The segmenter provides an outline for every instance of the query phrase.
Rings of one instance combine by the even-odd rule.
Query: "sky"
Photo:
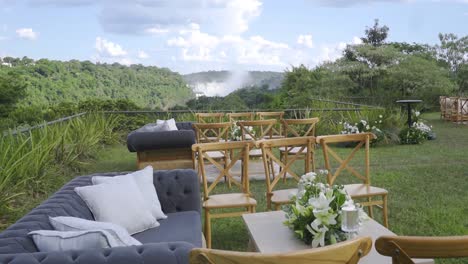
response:
[[[460,36],[468,35],[468,0],[0,0],[0,57],[10,56],[17,57],[27,56],[34,59],[46,58],[56,60],[88,60],[95,62],[150,65],[169,68],[182,74],[210,70],[263,70],[282,71],[301,64],[313,67],[324,61],[338,59],[347,44],[359,43],[366,26],[372,26],[375,19],[379,19],[381,25],[387,25],[390,29],[388,41],[397,41],[438,44],[438,33],[454,33]]]

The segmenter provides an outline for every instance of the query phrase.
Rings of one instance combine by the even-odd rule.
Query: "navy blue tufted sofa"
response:
[[[47,200],[0,234],[0,264],[90,264],[129,264],[148,263],[157,264],[188,263],[189,253],[193,247],[202,247],[202,237],[200,207],[200,195],[198,179],[195,171],[191,170],[154,171],[154,182],[163,210],[169,217],[164,220],[159,220],[161,226],[133,235],[144,245],[138,246],[76,251],[52,252],[38,252],[32,239],[26,235],[29,231],[44,229],[53,229],[48,220],[48,216],[70,216],[93,220],[93,215],[84,202],[74,191],[74,187],[90,185],[92,175],[77,177],[71,181]],[[101,173],[93,175],[114,176],[125,173]]]
[[[129,152],[137,152],[137,165],[139,169],[141,169],[149,165],[156,169],[194,168],[191,147],[195,142],[195,132],[192,127],[192,122],[177,122],[176,125],[178,129],[177,131],[148,131],[148,128],[157,125],[153,123],[148,124],[130,133],[127,137],[127,145]]]

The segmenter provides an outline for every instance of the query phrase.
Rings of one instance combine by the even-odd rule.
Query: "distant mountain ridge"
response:
[[[269,90],[280,88],[284,76],[284,72],[262,71],[206,71],[204,72],[200,72],[183,75],[184,80],[196,91],[203,92],[206,96],[219,95],[226,95],[238,89],[242,88],[255,86],[260,87],[267,85]]]

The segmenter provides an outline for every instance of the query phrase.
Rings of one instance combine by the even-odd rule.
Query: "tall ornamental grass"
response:
[[[114,129],[120,124],[118,116],[105,116],[101,114],[90,114],[60,124],[56,124],[33,130],[26,133],[15,134],[11,132],[0,138],[0,225],[2,221],[2,215],[18,207],[22,200],[44,194],[56,189],[69,179],[65,176],[77,171],[85,160],[91,158],[103,144],[110,144],[118,141],[118,136]]]

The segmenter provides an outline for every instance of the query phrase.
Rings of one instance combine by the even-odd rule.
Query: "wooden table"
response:
[[[242,217],[248,229],[250,237],[249,247],[254,251],[265,253],[282,253],[311,248],[311,246],[305,244],[300,240],[296,238],[291,230],[283,224],[285,217],[285,213],[281,211],[266,212],[250,214],[244,214]],[[366,236],[370,236],[374,242],[380,235],[396,235],[372,219],[363,223],[359,235]],[[391,264],[391,258],[380,255],[373,246],[368,255],[363,258],[359,263],[372,264]],[[415,263],[422,264],[434,264],[434,261],[430,259],[414,259]]]

